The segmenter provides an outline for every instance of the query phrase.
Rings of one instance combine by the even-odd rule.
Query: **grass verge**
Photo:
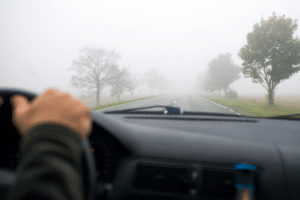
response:
[[[144,99],[152,98],[152,96],[150,97],[142,98],[128,101],[124,101],[112,103],[98,106],[91,108],[91,110],[97,110],[106,108],[119,105],[133,102],[141,100],[146,100]]]
[[[300,112],[300,106],[281,105],[275,104],[272,106],[268,106],[267,102],[262,102],[254,99],[248,100],[250,99],[240,99],[242,98],[237,99],[215,98],[209,97],[205,97],[205,98],[231,109],[237,112],[246,116],[259,117],[264,117],[275,116],[284,115],[299,114]]]

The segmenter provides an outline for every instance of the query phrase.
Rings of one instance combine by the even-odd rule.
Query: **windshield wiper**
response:
[[[183,111],[181,114],[181,111],[179,107],[170,106],[154,105],[156,106],[140,107],[128,109],[118,110],[110,111],[106,111],[103,113],[116,113],[114,114],[122,113],[147,114],[172,114],[193,115],[197,115],[216,116],[222,116],[241,117],[247,117],[243,115],[233,114],[222,113],[204,112],[195,112]],[[141,111],[139,110],[150,109],[152,108],[163,108],[166,110],[162,111]]]
[[[137,113],[145,113],[145,112],[141,112],[138,110],[150,109],[153,108],[163,108],[166,110],[162,111],[155,111],[149,112],[151,111],[146,111],[146,112],[147,113],[162,114],[181,114],[180,109],[179,107],[168,106],[154,105],[156,106],[140,107],[128,109],[119,110],[109,111],[103,112],[106,113],[128,113],[132,112]],[[134,112],[137,111],[139,112]]]
[[[206,115],[215,116],[225,116],[240,117],[248,117],[244,115],[232,114],[226,113],[222,113],[206,112],[197,112],[183,111],[182,114],[185,115],[204,115],[208,116]]]

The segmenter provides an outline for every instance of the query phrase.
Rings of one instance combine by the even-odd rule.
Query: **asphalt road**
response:
[[[202,97],[201,95],[197,94],[187,94],[185,95],[166,95],[154,97],[130,103],[120,105],[99,110],[99,112],[109,111],[114,110],[118,110],[134,108],[141,107],[152,106],[156,105],[171,106],[180,107],[181,111],[187,111],[210,112],[222,113],[235,114],[240,114],[230,109],[215,103],[209,100]],[[151,109],[151,111],[158,111],[164,110],[161,108],[157,108],[155,109]]]

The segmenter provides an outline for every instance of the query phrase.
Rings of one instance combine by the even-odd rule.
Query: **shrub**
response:
[[[238,93],[234,90],[230,89],[228,92],[228,98],[238,98]]]

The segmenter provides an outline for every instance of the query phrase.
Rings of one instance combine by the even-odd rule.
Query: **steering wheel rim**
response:
[[[16,174],[16,168],[13,170],[6,169],[13,166],[5,165],[5,162],[9,162],[11,158],[4,158],[2,152],[8,152],[4,147],[12,147],[8,150],[18,151],[15,146],[19,147],[20,136],[17,130],[11,121],[12,117],[12,107],[10,101],[11,96],[18,94],[18,95],[22,95],[29,99],[30,101],[35,98],[37,94],[32,92],[20,89],[10,88],[0,88],[0,95],[3,99],[3,103],[0,107],[0,119],[3,124],[2,128],[7,131],[7,140],[0,140],[0,161],[2,162],[0,168],[0,176],[2,181],[0,181],[0,194],[1,196],[4,188],[10,190],[13,186],[15,182]],[[96,177],[97,177],[95,161],[94,155],[90,153],[91,144],[88,138],[83,140],[82,144],[83,146],[82,158],[84,175],[84,187],[86,196],[88,200],[94,200],[97,183]],[[1,166],[6,166],[6,168],[1,168]],[[6,196],[5,194],[2,195]],[[5,192],[8,193],[8,191]]]

